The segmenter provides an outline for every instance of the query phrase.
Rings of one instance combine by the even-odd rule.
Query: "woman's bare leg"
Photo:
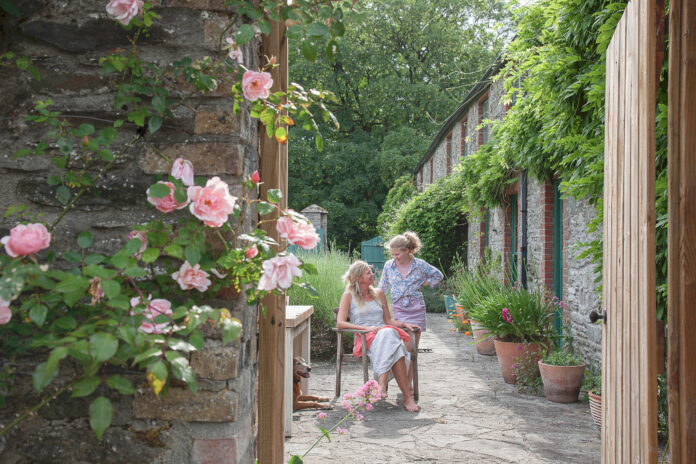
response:
[[[388,379],[389,371],[387,371],[379,376],[378,379],[378,383],[381,388],[382,399],[383,398],[387,398],[388,394],[387,392],[388,386]]]
[[[406,370],[406,366],[404,358],[402,357],[393,365],[391,370],[404,397],[404,406],[407,411],[412,412],[418,412],[419,409],[414,400],[408,381],[408,376]]]

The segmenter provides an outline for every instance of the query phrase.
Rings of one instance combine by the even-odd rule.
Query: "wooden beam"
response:
[[[280,464],[284,462],[284,398],[285,300],[282,295],[269,295],[261,301],[267,313],[259,315],[259,377],[258,400],[258,435],[257,450],[258,462],[266,464]],[[281,145],[273,138],[268,138],[264,127],[259,124],[260,152],[260,172],[263,183],[260,190],[261,198],[265,198],[269,189],[280,189],[283,193],[282,207],[287,208],[288,174],[287,145]],[[264,56],[277,58],[279,65],[271,71],[274,82],[272,91],[286,91],[288,79],[288,62],[287,43],[284,36],[285,28],[284,23],[272,22],[272,30],[270,35],[264,37],[261,59],[265,60]],[[274,221],[261,225],[268,235],[280,242]]]
[[[696,69],[696,5],[691,1],[672,0],[670,4],[669,25],[670,42],[669,57],[669,90],[668,169],[669,200],[668,279],[668,348],[668,386],[670,453],[671,463],[685,463],[696,462],[696,368],[696,312],[693,305],[696,300],[696,182],[696,114],[693,110],[696,100],[696,86],[694,80]]]

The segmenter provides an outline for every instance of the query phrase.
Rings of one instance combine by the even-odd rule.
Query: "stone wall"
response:
[[[193,395],[183,385],[173,384],[165,399],[152,396],[140,373],[122,372],[138,382],[136,395],[111,397],[116,409],[113,423],[98,443],[88,423],[87,410],[91,398],[72,398],[66,392],[0,440],[0,462],[67,462],[254,463],[256,434],[257,318],[256,308],[249,308],[240,300],[210,302],[227,308],[244,323],[243,336],[232,345],[222,347],[219,333],[208,331],[203,351],[192,355],[190,361],[197,375],[199,394]],[[54,171],[48,158],[11,159],[15,150],[35,144],[46,129],[23,121],[36,100],[54,99],[53,108],[66,114],[74,124],[89,123],[100,129],[125,116],[121,108],[113,109],[111,79],[102,75],[98,58],[115,49],[129,46],[124,30],[105,14],[106,1],[81,0],[62,2],[51,0],[15,2],[23,12],[20,20],[4,16],[4,37],[10,50],[33,59],[42,77],[38,83],[8,68],[0,69],[0,134],[4,142],[0,151],[0,211],[14,204],[26,204],[28,215],[42,215],[41,221],[50,223],[62,212],[54,191],[45,181]],[[75,249],[75,239],[80,230],[90,230],[96,238],[91,252],[110,252],[125,244],[131,225],[149,221],[156,211],[145,202],[145,193],[155,174],[167,172],[170,164],[157,155],[158,150],[172,158],[181,156],[193,161],[197,175],[217,175],[230,184],[233,196],[241,193],[240,179],[259,167],[257,125],[244,110],[239,117],[233,115],[229,89],[222,86],[207,96],[192,98],[154,135],[146,134],[117,157],[113,170],[77,203],[76,209],[55,229],[52,250]],[[195,59],[216,53],[221,30],[234,19],[224,11],[224,0],[163,0],[154,6],[161,18],[138,48],[143,59],[169,62],[189,56]],[[16,412],[40,399],[31,386],[31,375],[36,359],[18,359],[12,366],[18,385],[8,396],[6,406],[0,410],[0,424],[7,424]],[[260,40],[256,39],[244,47],[245,66],[257,68]],[[70,376],[71,366],[63,361],[60,375],[48,389],[60,387]],[[135,135],[135,127],[126,123],[115,146],[122,146]],[[15,218],[0,219],[0,237],[16,224]],[[168,82],[179,95],[190,90],[185,82]]]

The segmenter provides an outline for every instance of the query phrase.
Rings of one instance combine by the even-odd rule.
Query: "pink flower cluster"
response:
[[[263,269],[263,273],[259,281],[258,286],[259,290],[271,291],[277,288],[286,289],[291,285],[293,276],[302,277],[302,271],[298,268],[302,263],[297,257],[292,254],[277,256],[265,261],[262,265]]]
[[[12,316],[12,312],[9,306],[11,302],[8,302],[0,298],[0,325],[5,325],[10,321]]]
[[[277,220],[276,229],[282,238],[286,239],[291,244],[298,245],[300,248],[309,250],[315,248],[319,241],[319,236],[311,223],[306,223],[296,222],[289,216],[283,216]]]
[[[0,241],[4,246],[7,253],[10,257],[26,256],[37,252],[48,247],[51,239],[51,235],[43,224],[38,223],[24,225],[20,224],[10,230],[10,235],[3,237]]]
[[[173,273],[171,276],[174,280],[178,282],[182,290],[188,290],[195,289],[201,292],[205,292],[211,284],[208,273],[200,269],[200,265],[191,266],[189,262],[185,261],[177,272]]]
[[[503,308],[502,311],[502,316],[505,321],[509,323],[512,323],[513,321],[512,315],[510,312],[508,308]]]
[[[373,404],[382,398],[382,393],[381,388],[376,380],[370,380],[354,393],[349,393],[344,396],[342,403],[342,408],[355,417],[359,421],[363,419],[361,411],[369,410],[373,410]]]
[[[137,16],[142,14],[143,2],[142,0],[110,0],[106,7],[107,13],[123,25],[128,25],[133,17]]]
[[[189,208],[191,213],[210,227],[220,227],[226,223],[229,215],[233,214],[235,208],[236,198],[229,193],[228,185],[217,176],[208,180],[205,187],[195,186],[188,187],[188,198],[190,202]]]
[[[135,312],[131,311],[131,315],[136,315],[140,314],[145,316],[146,320],[142,322],[139,329],[147,333],[154,333],[158,334],[163,332],[170,324],[169,322],[159,323],[155,323],[155,318],[160,315],[172,315],[171,303],[169,301],[162,299],[151,299],[151,294],[148,298],[147,306],[140,312]],[[135,308],[139,305],[144,304],[139,297],[135,297],[130,300],[131,307]]]

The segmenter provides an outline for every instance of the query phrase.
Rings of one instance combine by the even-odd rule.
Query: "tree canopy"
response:
[[[343,248],[353,246],[377,233],[377,218],[389,190],[401,175],[410,174],[442,123],[459,104],[472,86],[499,54],[508,30],[508,16],[504,1],[467,0],[458,2],[438,0],[381,0],[362,4],[363,10],[343,19],[347,29],[335,52],[331,46],[318,52],[329,59],[312,66],[300,58],[300,53],[311,59],[317,48],[307,41],[291,43],[290,80],[305,86],[331,90],[336,96],[336,102],[326,104],[336,116],[341,128],[335,132],[325,131],[324,151],[318,150],[309,134],[303,136],[298,128],[290,147],[289,176],[289,204],[298,211],[314,202],[329,211],[328,237]]]

